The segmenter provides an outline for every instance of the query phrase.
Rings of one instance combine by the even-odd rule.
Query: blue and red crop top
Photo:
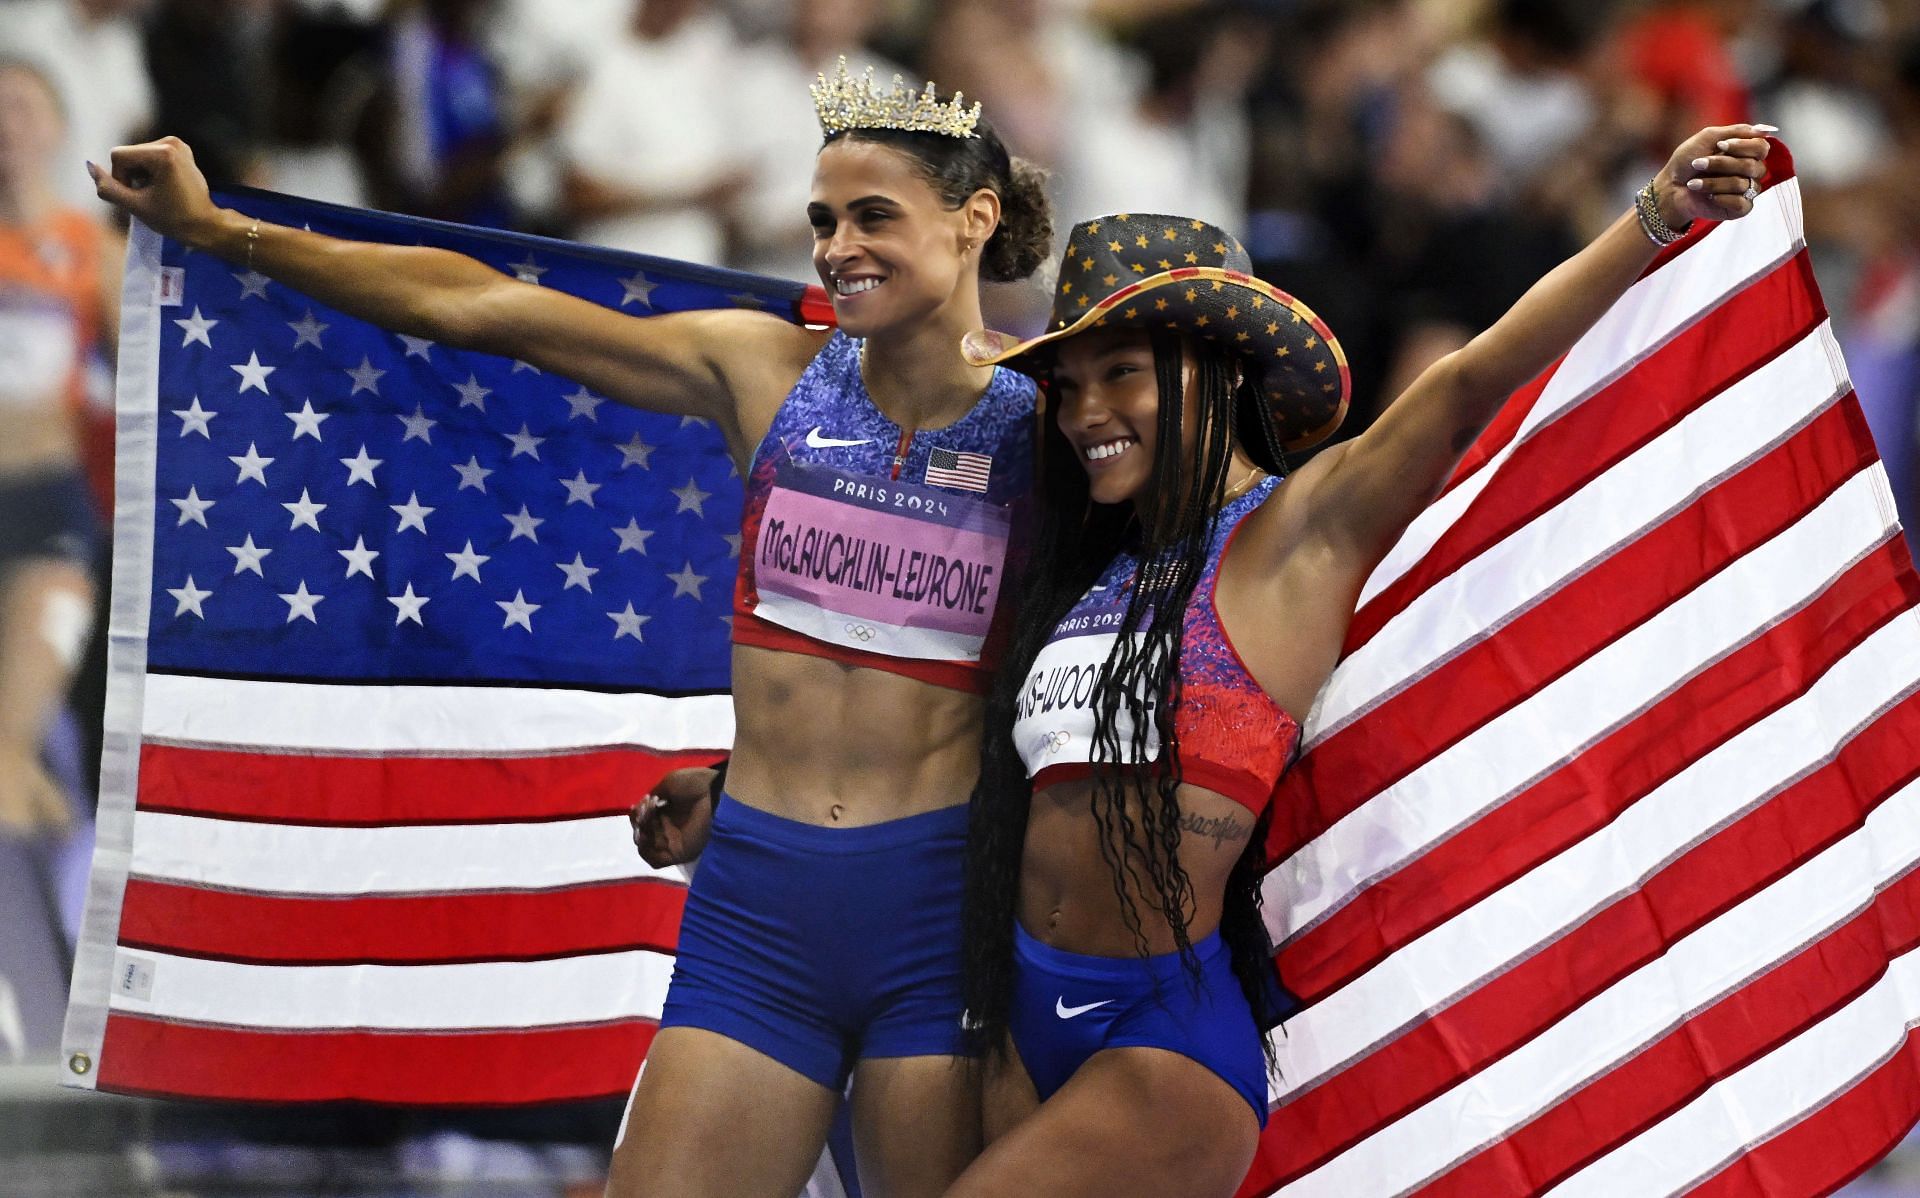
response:
[[[1036,390],[1031,378],[1000,368],[972,410],[945,429],[905,431],[872,404],[860,372],[860,342],[836,331],[799,378],[756,450],[746,486],[741,562],[735,590],[733,641],[888,671],[953,689],[983,692],[1004,627],[1002,603],[1017,508],[1033,490]]]
[[[1299,726],[1252,677],[1224,631],[1214,598],[1220,562],[1242,520],[1277,489],[1280,479],[1267,479],[1223,508],[1186,612],[1178,664],[1181,689],[1174,716],[1179,739],[1181,781],[1211,789],[1244,805],[1257,815],[1264,810],[1299,741]],[[1140,563],[1134,554],[1120,554],[1059,624],[1036,658],[1017,699],[1014,739],[1036,791],[1058,782],[1089,776],[1093,771],[1096,686],[1114,650]],[[1125,708],[1117,713],[1116,730],[1123,753],[1130,747],[1134,724]],[[1156,758],[1161,751],[1157,731],[1150,728],[1145,744]]]

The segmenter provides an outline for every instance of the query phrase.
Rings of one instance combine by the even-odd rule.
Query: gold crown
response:
[[[974,129],[982,110],[978,101],[969,109],[962,106],[962,94],[957,92],[949,103],[939,102],[934,84],[928,81],[923,92],[915,94],[897,73],[890,89],[883,90],[874,80],[874,70],[870,65],[861,78],[850,74],[845,56],[840,57],[835,78],[820,74],[810,90],[823,133],[828,136],[848,130],[880,128],[933,133],[962,138],[977,137]]]

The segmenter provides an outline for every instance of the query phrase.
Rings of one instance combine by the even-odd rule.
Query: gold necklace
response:
[[[1248,491],[1265,472],[1255,464],[1250,469],[1249,473],[1239,483],[1230,485],[1222,497],[1222,505],[1229,503]]]

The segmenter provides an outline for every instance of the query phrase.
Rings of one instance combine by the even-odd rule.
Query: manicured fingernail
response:
[[[89,176],[96,184],[100,178],[100,168],[89,160],[85,164]]]
[[[1766,124],[1757,124],[1752,127],[1760,132],[1769,134],[1780,132],[1778,127]]]
[[[1709,165],[1709,161],[1705,156],[1692,160],[1691,165],[1692,169],[1699,171],[1705,171]],[[1726,142],[1719,143],[1724,150]]]
[[[1704,180],[1696,178],[1687,182],[1687,187],[1691,190],[1698,191],[1704,188]]]
[[[1732,143],[1732,139],[1724,139],[1717,142],[1717,148],[1724,153]]]

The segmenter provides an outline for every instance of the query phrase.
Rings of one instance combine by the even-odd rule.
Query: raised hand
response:
[[[87,166],[100,198],[121,208],[162,234],[190,245],[202,245],[214,229],[222,210],[213,204],[206,179],[195,163],[190,147],[177,137],[167,136],[155,141],[116,148],[110,153],[110,173],[89,162]]]
[[[1767,135],[1778,131],[1767,125],[1741,124],[1706,128],[1682,144],[1652,181],[1662,220],[1677,230],[1693,219],[1714,220],[1736,219],[1753,210],[1759,181],[1766,173],[1766,160],[1771,144]]]

